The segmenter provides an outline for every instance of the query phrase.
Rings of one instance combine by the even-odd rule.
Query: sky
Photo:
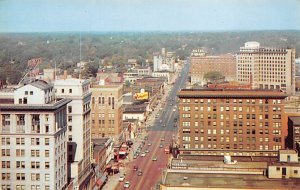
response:
[[[300,0],[0,0],[0,32],[47,32],[90,31],[94,32],[117,31],[214,31],[259,30],[300,30]]]

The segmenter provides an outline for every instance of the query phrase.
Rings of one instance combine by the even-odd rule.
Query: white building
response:
[[[261,47],[258,42],[247,42],[244,47],[241,47],[237,55],[237,81],[244,83],[252,83],[252,88],[267,89],[280,89],[290,94],[295,94],[295,49],[285,48],[275,48]]]
[[[54,82],[54,86],[56,93],[56,98],[68,98],[72,100],[67,106],[67,120],[68,128],[67,132],[68,142],[68,167],[70,167],[70,175],[67,177],[71,178],[71,184],[73,189],[79,188],[80,189],[88,189],[90,184],[88,183],[91,174],[90,155],[91,132],[90,125],[90,102],[91,98],[90,85],[90,81],[81,79],[71,78],[72,79],[57,80]]]
[[[19,88],[14,93],[14,104],[0,104],[0,129],[1,145],[0,143],[1,153],[0,159],[1,165],[1,174],[0,189],[5,190],[11,189],[20,190],[38,190],[43,189],[47,190],[58,189],[64,189],[67,184],[67,137],[66,132],[67,128],[66,119],[66,106],[70,101],[66,99],[54,99],[53,87],[42,81],[37,81]]]

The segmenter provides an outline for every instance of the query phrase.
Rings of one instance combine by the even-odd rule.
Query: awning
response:
[[[121,151],[118,153],[124,155],[128,152],[125,151]]]

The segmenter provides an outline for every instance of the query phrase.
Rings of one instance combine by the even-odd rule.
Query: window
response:
[[[45,138],[45,145],[49,145],[50,143],[50,142],[49,138]]]
[[[72,106],[68,106],[68,113],[72,113]]]
[[[50,163],[49,162],[45,162],[45,169],[49,169],[50,167]]]
[[[25,161],[16,161],[16,168],[25,168]]]
[[[69,89],[69,93],[72,93],[72,89]]]
[[[16,178],[17,180],[21,180],[24,181],[25,179],[25,173],[16,173]]]
[[[72,122],[72,116],[68,116],[68,122]]]
[[[50,181],[50,174],[45,174],[45,181]]]
[[[38,185],[31,185],[31,190],[40,190],[40,186]],[[38,181],[39,181],[39,180],[38,179]]]
[[[1,167],[4,168],[10,168],[10,161],[2,161]]]
[[[33,91],[30,91],[30,95],[33,95]]]
[[[2,145],[10,145],[10,138],[8,137],[4,138],[6,137],[2,138],[1,139]]]
[[[61,92],[64,93],[64,89],[61,89]]]
[[[40,151],[38,150],[31,150],[31,157],[40,157]]]
[[[16,190],[25,190],[25,185],[16,185]]]
[[[25,91],[25,95],[28,95],[28,91]]]
[[[40,167],[40,162],[34,161],[32,161],[31,164],[31,168],[34,169],[39,169]]]
[[[40,174],[38,173],[32,173],[31,176],[31,181],[40,181]]]
[[[45,150],[45,157],[49,157],[49,150]]]
[[[31,138],[31,145],[40,145],[40,139],[38,138]]]
[[[19,145],[25,145],[25,139],[23,138],[16,138],[16,144]]]
[[[298,174],[298,170],[294,170],[294,174]]]
[[[1,151],[1,155],[4,156],[10,156],[10,149],[2,149]]]
[[[10,180],[10,173],[2,173],[2,175],[1,179],[4,180]]]

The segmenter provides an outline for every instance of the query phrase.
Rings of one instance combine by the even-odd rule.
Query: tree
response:
[[[223,79],[224,77],[220,72],[214,71],[210,71],[212,72],[208,72],[204,75],[204,79],[205,79],[210,82],[215,82],[216,80]]]

